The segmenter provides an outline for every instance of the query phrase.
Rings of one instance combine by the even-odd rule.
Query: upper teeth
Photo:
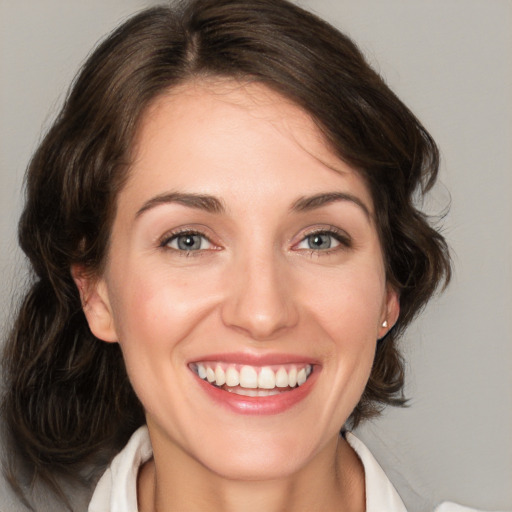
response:
[[[242,366],[224,363],[219,363],[202,362],[191,365],[191,367],[197,374],[200,378],[218,386],[223,386],[234,387],[239,386],[243,388],[254,389],[268,389],[293,387],[304,384],[312,371],[312,365],[295,365],[277,366],[273,367],[269,366],[258,367],[247,365]]]

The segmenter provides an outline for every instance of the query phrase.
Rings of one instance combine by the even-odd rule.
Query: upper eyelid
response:
[[[319,227],[314,227],[310,229],[308,229],[304,236],[308,236],[312,234],[318,233],[337,234],[345,234],[349,236],[347,232],[345,230],[338,228],[334,226],[326,226],[328,227],[321,226],[317,226]]]

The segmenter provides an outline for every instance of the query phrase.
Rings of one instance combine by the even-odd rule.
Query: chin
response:
[[[201,464],[212,472],[225,479],[243,481],[262,481],[286,478],[299,472],[310,462],[321,449],[322,445],[318,440],[315,444],[311,437],[301,438],[289,432],[271,435],[267,432],[259,436],[255,433],[249,440],[246,433],[227,435],[224,440],[219,440],[208,450],[203,448],[196,458]]]

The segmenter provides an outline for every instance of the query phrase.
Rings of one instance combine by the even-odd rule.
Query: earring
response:
[[[387,320],[384,320],[381,325],[382,325],[383,328],[387,328],[388,327],[388,323]]]

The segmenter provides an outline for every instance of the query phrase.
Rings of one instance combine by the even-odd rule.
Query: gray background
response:
[[[411,399],[411,408],[387,411],[383,417],[364,426],[358,432],[385,468],[412,512],[426,510],[445,498],[486,510],[512,509],[512,239],[512,76],[512,0],[304,0],[300,2],[355,38],[371,62],[424,123],[441,147],[443,159],[441,182],[424,209],[438,214],[451,198],[451,210],[443,225],[453,251],[456,274],[448,292],[433,302],[411,328],[402,343],[409,362],[407,392]],[[22,202],[21,190],[24,168],[42,133],[48,127],[75,72],[95,42],[129,14],[153,2],[138,0],[88,0],[84,2],[65,0],[0,0],[0,325],[3,333],[12,316],[12,305],[25,279],[24,262],[16,246],[15,229]]]

